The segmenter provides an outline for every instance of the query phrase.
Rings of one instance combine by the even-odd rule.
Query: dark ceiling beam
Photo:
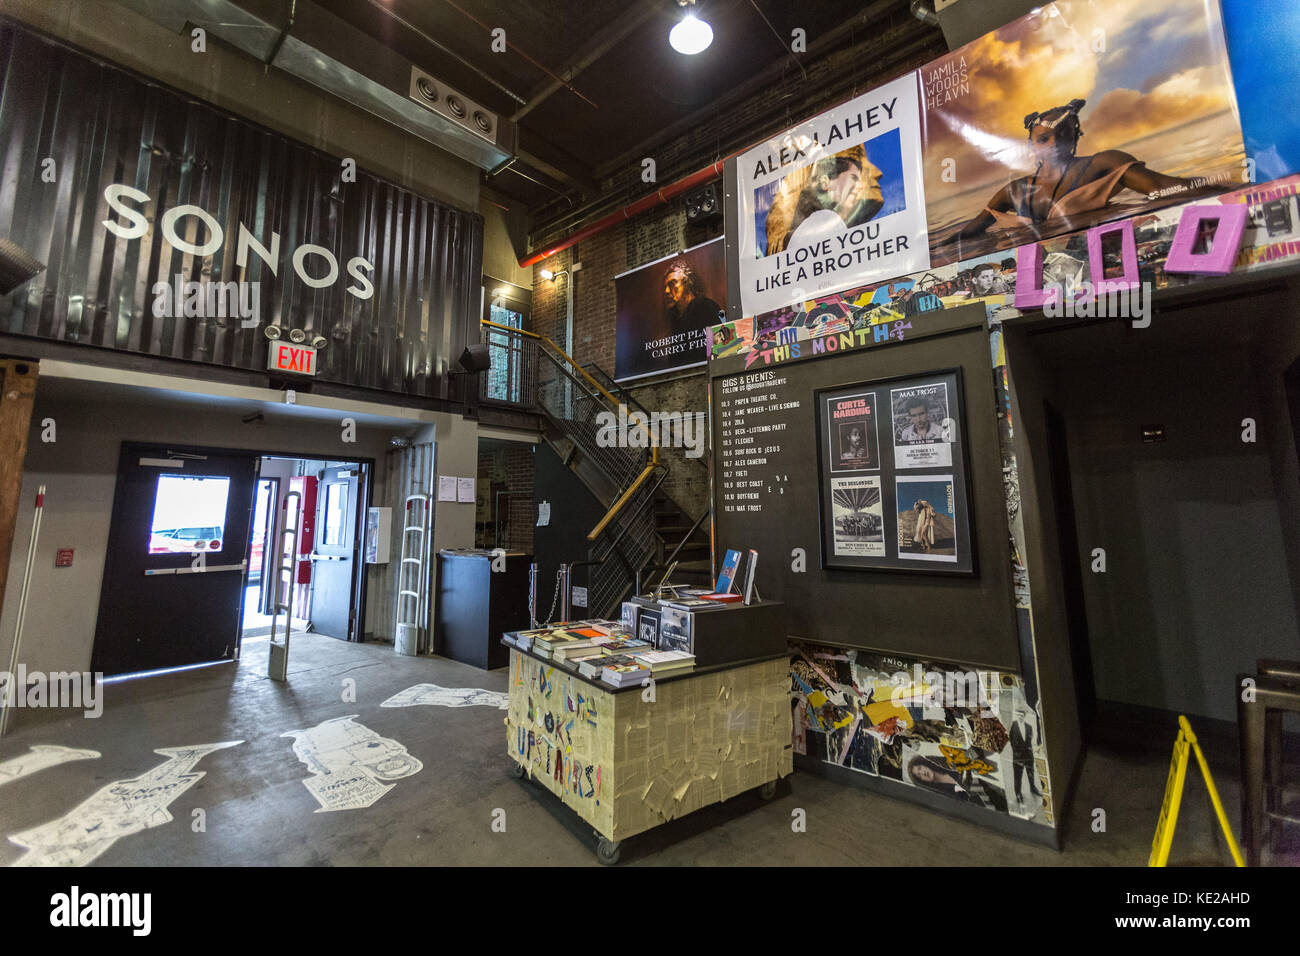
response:
[[[411,22],[404,18],[380,0],[366,0],[372,7],[396,22],[442,53],[453,58],[511,99],[522,104],[526,102],[523,98],[504,85],[493,76],[459,54]]]
[[[579,160],[530,129],[519,126],[517,152],[519,158],[535,169],[558,182],[579,190],[587,197],[599,193],[599,184],[591,169]]]
[[[559,71],[559,79],[551,79],[538,85],[527,94],[527,101],[510,117],[516,123],[596,61],[660,11],[659,5],[648,0],[639,0],[630,10],[616,18],[596,33],[590,42],[577,54],[568,60]]]
[[[561,211],[557,200],[534,209],[533,221],[537,224],[533,234],[532,246],[546,245],[554,235],[566,233],[597,216],[629,201],[629,197],[618,198],[624,191],[615,185],[594,201],[577,208],[569,206]],[[716,152],[702,158],[697,152],[678,164],[679,170],[669,171],[660,182],[670,184],[680,175],[719,156],[725,157],[743,151],[787,127],[783,125],[769,130],[747,127],[729,136]],[[935,41],[930,36],[922,36],[907,42],[894,43],[905,33],[905,28],[899,27],[877,39],[891,45],[889,54],[876,60],[876,76],[888,76],[894,68],[926,50]],[[806,102],[807,110],[792,119],[792,126],[854,96],[855,80],[826,88],[821,97]]]
[[[733,103],[746,99],[771,86],[772,81],[788,67],[788,57],[783,56],[740,85],[734,88],[721,98],[662,129],[625,152],[623,156],[596,169],[595,174],[598,179],[606,178],[626,165],[628,157],[641,157],[649,155],[657,147],[678,137],[701,124],[706,118],[715,117]],[[897,0],[875,0],[852,17],[814,40],[802,57],[810,63],[847,37],[900,10]],[[924,30],[942,42],[942,34],[936,29],[926,27],[918,21],[908,21],[917,30]]]

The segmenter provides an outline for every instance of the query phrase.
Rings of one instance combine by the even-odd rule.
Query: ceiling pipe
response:
[[[573,246],[585,239],[600,233],[643,212],[662,204],[689,189],[721,177],[727,157],[657,190],[653,193],[610,214],[577,231],[555,245],[533,253],[519,260],[520,268],[528,268]]]
[[[661,204],[689,189],[721,177],[724,163],[767,141],[769,137],[747,146],[685,177],[609,214],[572,234],[552,246],[533,252],[518,260],[520,268],[527,268],[629,219],[638,214]],[[912,46],[920,46],[920,41]]]

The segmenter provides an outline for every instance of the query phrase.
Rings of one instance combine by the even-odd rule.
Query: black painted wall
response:
[[[586,536],[604,515],[605,510],[575,475],[562,462],[548,445],[540,443],[536,446],[533,521],[537,521],[537,504],[544,500],[551,503],[551,516],[549,526],[534,528],[533,549],[539,568],[538,601],[539,620],[543,620],[551,605],[555,587],[555,575],[561,562],[573,563],[586,560],[589,544]],[[589,568],[579,568],[574,571],[573,584],[586,587]],[[584,608],[576,608],[572,616],[580,618],[589,616]]]

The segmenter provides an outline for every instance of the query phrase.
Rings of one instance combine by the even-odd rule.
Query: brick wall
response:
[[[533,497],[534,473],[534,452],[532,444],[512,443],[502,446],[480,449],[478,456],[477,483],[479,491],[476,513],[476,547],[494,548],[496,508],[505,516],[499,545],[509,551],[533,552],[533,529],[535,521],[535,506]],[[510,493],[498,496],[497,492]]]
[[[624,224],[589,239],[534,268],[533,330],[549,336],[564,348],[567,282],[574,281],[574,325],[573,358],[580,364],[594,363],[611,376],[614,370],[616,309],[615,276],[721,235],[721,222],[687,225],[684,206],[679,200],[653,209]],[[649,412],[707,412],[706,380],[703,368],[688,374],[658,376],[634,383],[629,393]],[[685,449],[663,448],[660,459],[670,468],[663,488],[693,519],[709,509],[707,458],[685,459]],[[582,269],[551,281],[541,279],[541,267],[556,271],[570,268],[577,261]]]

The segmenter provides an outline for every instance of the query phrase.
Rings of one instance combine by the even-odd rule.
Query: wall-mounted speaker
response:
[[[717,184],[712,183],[686,193],[685,200],[687,221],[691,223],[704,221],[721,216],[722,212],[720,197]]]
[[[496,136],[498,121],[496,115],[438,79],[416,67],[412,67],[409,94],[411,100],[451,120],[461,127],[492,142]]]
[[[488,345],[484,343],[472,343],[466,347],[459,360],[459,364],[466,372],[477,373],[489,370],[491,365]]]

